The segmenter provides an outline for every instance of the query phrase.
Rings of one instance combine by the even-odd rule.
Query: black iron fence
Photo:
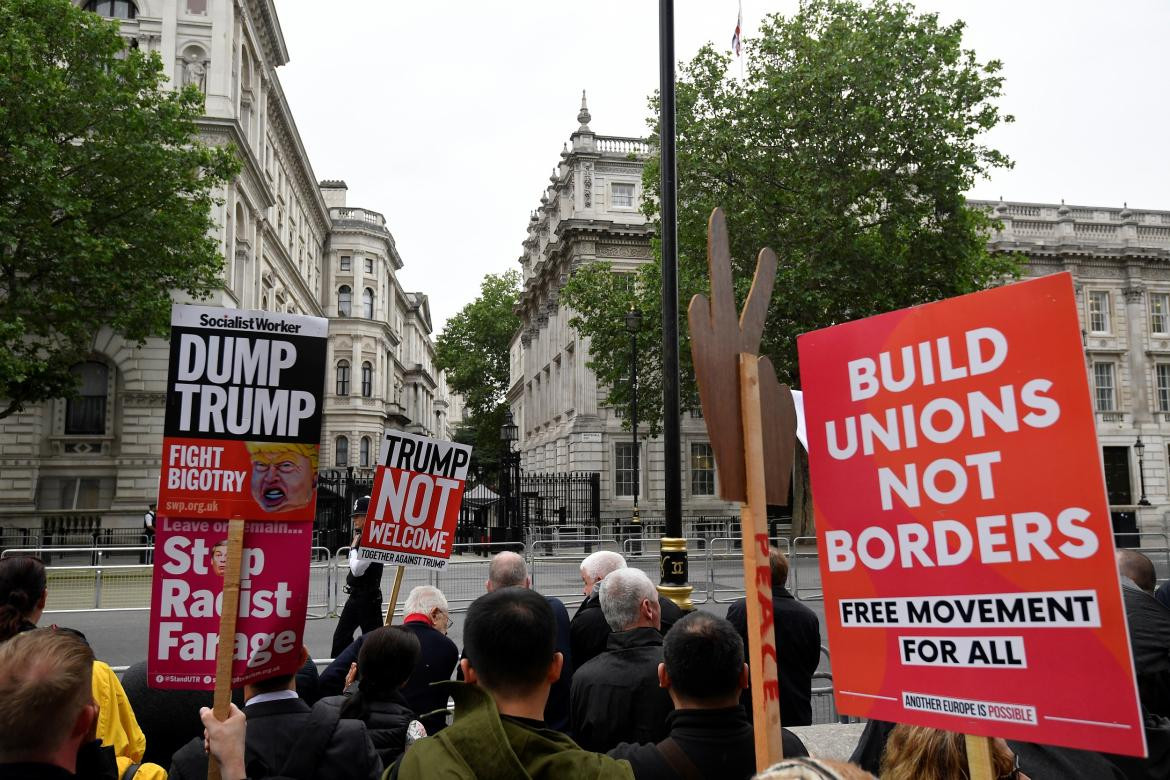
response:
[[[324,547],[334,550],[352,543],[350,516],[354,502],[361,496],[372,494],[373,476],[349,471],[322,471],[318,476],[318,488],[313,537],[313,546]]]
[[[563,525],[598,526],[600,522],[600,474],[596,472],[571,472],[567,473],[551,473],[521,474],[521,494],[525,507],[526,523],[540,527]]]

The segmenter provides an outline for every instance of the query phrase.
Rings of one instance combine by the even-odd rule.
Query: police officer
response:
[[[331,655],[336,658],[353,641],[355,628],[360,628],[363,634],[383,625],[381,583],[383,564],[359,558],[358,553],[362,531],[370,501],[368,495],[356,499],[351,516],[355,534],[348,557],[349,572],[346,577],[345,593],[349,594],[334,634]]]

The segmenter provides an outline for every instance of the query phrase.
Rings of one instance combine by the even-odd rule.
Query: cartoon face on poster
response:
[[[842,713],[979,735],[1142,756],[1145,746],[1073,286],[1069,274],[1058,274],[803,334],[798,340],[816,524],[837,704]]]
[[[173,518],[224,518],[233,516],[286,521],[310,521],[314,518],[327,330],[327,319],[271,312],[234,310],[178,304],[173,308],[171,346],[158,515]]]
[[[162,518],[157,531],[148,660],[148,681],[155,688],[214,689],[216,656],[227,554],[227,521]],[[233,643],[232,687],[273,676],[294,673],[300,668],[308,590],[311,528],[308,524],[258,521],[246,523],[241,568],[239,611]]]

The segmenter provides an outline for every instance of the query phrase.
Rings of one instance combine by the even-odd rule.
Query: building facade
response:
[[[1098,434],[1114,528],[1118,534],[1142,533],[1147,536],[1118,536],[1118,542],[1129,545],[1166,546],[1165,532],[1164,514],[1170,501],[1170,211],[1054,204],[975,201],[971,204],[988,209],[1003,226],[989,238],[992,251],[1023,254],[1025,278],[1069,271],[1073,277]]]
[[[430,319],[424,294],[403,292],[395,274],[404,265],[381,213],[346,206],[344,182],[317,182],[276,72],[289,58],[273,0],[84,0],[81,7],[119,20],[129,46],[159,52],[173,85],[196,84],[206,97],[206,114],[198,122],[199,133],[207,143],[234,144],[242,161],[242,173],[218,193],[215,237],[225,260],[222,286],[206,304],[331,317],[329,363],[320,467],[357,467],[375,457],[383,428],[388,426],[441,435],[447,432],[446,408],[433,399],[447,396],[443,378],[434,372]],[[90,357],[75,368],[81,387],[80,397],[30,405],[25,412],[0,421],[0,526],[33,529],[64,520],[66,528],[135,527],[158,490],[169,344],[153,338],[140,348],[104,327],[95,336]],[[408,406],[410,383],[426,384],[425,403]],[[406,333],[418,344],[407,361]],[[342,363],[349,372],[343,386]],[[342,289],[351,291],[343,305]]]
[[[598,135],[590,127],[591,116],[583,93],[577,131],[573,132],[529,221],[520,261],[523,271],[523,287],[518,308],[522,323],[510,346],[510,385],[508,400],[519,431],[522,469],[531,473],[578,471],[599,472],[602,520],[630,517],[637,491],[639,507],[646,517],[661,516],[664,500],[664,456],[661,438],[648,438],[642,425],[636,446],[632,432],[622,427],[628,411],[605,405],[606,392],[588,365],[591,344],[568,325],[573,313],[559,302],[559,292],[574,271],[597,260],[609,263],[614,272],[631,276],[651,258],[652,230],[642,213],[642,167],[651,150],[644,139]],[[738,507],[718,499],[713,455],[702,418],[688,413],[681,425],[684,510],[691,515],[733,515]],[[625,328],[620,320],[613,327]]]

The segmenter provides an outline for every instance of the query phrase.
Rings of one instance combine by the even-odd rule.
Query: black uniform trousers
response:
[[[363,634],[382,626],[385,622],[382,610],[382,595],[380,590],[363,590],[352,590],[345,604],[333,637],[331,656],[335,658],[353,642],[355,629],[360,628]]]

